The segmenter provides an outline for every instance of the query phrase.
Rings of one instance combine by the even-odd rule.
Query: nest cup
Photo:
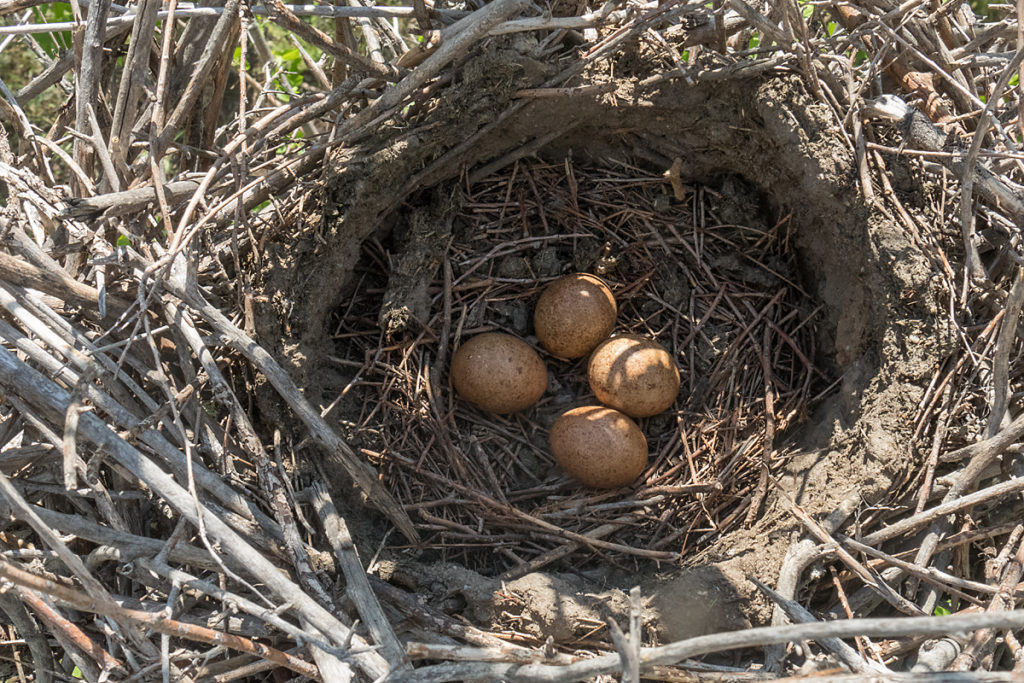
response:
[[[799,97],[799,89],[784,80],[765,84],[724,85],[713,102],[702,88],[660,91],[653,107],[607,106],[587,101],[573,109],[572,131],[539,150],[541,160],[519,160],[510,140],[543,139],[566,121],[544,123],[537,110],[558,105],[547,101],[508,121],[505,135],[484,137],[460,158],[471,171],[460,177],[437,165],[438,182],[419,191],[394,217],[394,228],[384,239],[367,241],[355,273],[360,286],[335,316],[334,358],[359,380],[350,385],[350,434],[418,524],[426,548],[484,573],[512,576],[553,563],[673,561],[712,544],[724,533],[756,519],[764,492],[762,465],[776,472],[785,461],[785,438],[812,411],[814,398],[866,343],[872,299],[859,280],[864,214],[843,197],[844,182],[804,147],[786,146],[800,135],[778,107],[779,97]],[[616,332],[650,336],[670,351],[682,372],[681,394],[667,412],[639,421],[651,448],[648,466],[632,486],[608,492],[585,489],[560,472],[547,450],[546,431],[562,411],[595,402],[586,382],[586,359],[564,361],[545,354],[533,336],[532,309],[544,285],[570,272],[592,272],[609,282],[620,305]],[[447,362],[460,342],[487,330],[519,335],[541,351],[549,370],[549,390],[535,407],[509,416],[489,415],[458,399],[449,383]],[[423,276],[420,298],[400,299],[394,281],[402,270]],[[419,270],[406,267],[409,253],[428,243],[437,259]],[[681,115],[700,104],[715,121],[695,122]],[[382,330],[400,309],[411,322]],[[724,130],[738,131],[739,140],[721,138]]]

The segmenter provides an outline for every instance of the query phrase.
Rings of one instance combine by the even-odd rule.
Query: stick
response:
[[[100,214],[109,217],[133,214],[157,201],[156,187],[142,187],[134,189],[82,198],[72,198],[68,200],[69,206],[66,210],[66,215],[77,218],[90,218]],[[192,196],[199,186],[196,181],[186,180],[167,183],[163,189],[169,203],[173,204]]]
[[[335,643],[343,645],[349,640],[358,647],[365,648],[365,643],[335,617],[304,593],[277,568],[247,543],[223,521],[204,506],[198,505],[191,495],[168,474],[115,434],[95,415],[87,413],[80,418],[79,433],[140,479],[194,525],[198,526],[200,514],[210,536],[220,543],[225,553],[252,575],[262,581],[283,600]],[[0,386],[10,393],[15,393],[52,419],[60,419],[70,402],[68,393],[37,371],[21,362],[7,349],[0,347]],[[364,652],[355,656],[356,664],[373,679],[388,672],[387,663],[375,652]]]
[[[816,641],[826,650],[834,655],[854,672],[865,674],[869,673],[874,674],[887,673],[889,668],[867,660],[855,650],[840,639],[836,638],[820,638]],[[810,624],[821,623],[811,612],[795,601],[787,599],[754,577],[748,576],[748,580],[752,581],[758,588],[775,602],[783,610],[793,623]]]
[[[968,509],[980,503],[997,499],[1016,492],[1024,490],[1024,477],[1003,482],[978,491],[972,494],[941,504],[917,514],[899,521],[885,528],[862,537],[861,542],[867,545],[875,546],[883,542],[903,536],[909,531],[925,525],[934,519]]]
[[[808,531],[821,543],[834,547],[837,555],[855,574],[869,586],[874,588],[888,602],[897,609],[907,614],[920,615],[922,610],[901,595],[879,576],[872,573],[847,551],[839,545],[829,532],[802,510],[787,494],[775,478],[769,475],[769,479],[776,488],[780,498]]]
[[[224,646],[261,657],[315,680],[321,680],[317,669],[305,661],[271,647],[256,642],[250,638],[237,636],[194,624],[168,619],[160,612],[154,613],[120,607],[115,603],[107,603],[95,600],[85,593],[23,570],[0,557],[0,575],[22,587],[42,593],[80,610],[101,614],[117,621],[139,624],[163,634]]]
[[[985,628],[1024,629],[1024,609],[1010,612],[964,614],[936,617],[908,617],[857,619],[841,621],[766,627],[701,636],[658,647],[641,649],[641,671],[646,672],[658,665],[672,665],[686,659],[715,652],[824,638],[850,638],[858,636],[890,637],[916,635],[939,635]],[[522,665],[509,664],[479,665],[442,664],[418,669],[414,672],[398,672],[389,679],[389,683],[420,683],[424,681],[454,681],[480,678],[493,680],[528,681],[532,683],[568,683],[619,672],[620,658],[616,652],[564,666],[542,664]]]
[[[0,279],[35,289],[70,304],[84,307],[98,315],[99,303],[99,291],[72,278],[62,268],[45,269],[0,251]],[[118,317],[128,310],[129,304],[122,299],[108,294],[106,300],[108,316]]]
[[[1015,555],[1007,568],[999,584],[999,589],[986,610],[990,613],[1002,611],[1014,605],[1014,592],[1024,572],[1024,540],[1019,544]],[[994,646],[995,631],[989,628],[976,631],[971,640],[960,654],[949,667],[951,671],[965,671],[974,668],[986,654],[991,652]]]
[[[293,32],[330,54],[358,74],[371,76],[387,82],[397,80],[399,73],[395,67],[378,63],[364,57],[345,45],[337,43],[317,28],[300,20],[281,0],[268,0],[267,8],[272,19],[284,28]]]
[[[343,572],[345,576],[347,594],[354,602],[361,618],[367,625],[374,640],[380,645],[382,653],[395,670],[407,668],[404,650],[384,614],[379,602],[370,585],[366,572],[359,559],[345,520],[340,516],[324,486],[319,481],[311,485],[312,501]]]
[[[613,642],[620,658],[622,674],[621,679],[622,683],[640,683],[640,665],[638,653],[631,648],[629,641],[615,620],[610,616],[605,619]]]
[[[24,595],[15,595],[11,592],[2,592],[0,596],[0,608],[9,619],[20,637],[24,639],[32,657],[37,683],[52,683],[53,679],[52,672],[56,670],[53,654],[45,636],[38,627],[36,622],[29,613],[23,603]]]
[[[217,332],[225,344],[240,352],[264,374],[282,397],[302,420],[315,438],[345,470],[374,506],[391,519],[406,538],[415,543],[419,541],[419,535],[408,516],[392,495],[381,483],[373,466],[359,458],[347,443],[340,438],[310,404],[288,374],[267,351],[234,325],[217,309],[197,294],[193,295],[175,287],[166,281],[163,286],[176,291],[172,292],[199,313]]]
[[[19,585],[16,589],[17,597],[33,610],[38,618],[47,625],[52,632],[60,634],[60,639],[67,640],[95,662],[104,673],[116,675],[124,675],[128,672],[123,662],[112,656],[109,652],[94,641],[76,625],[62,615],[34,591]],[[41,671],[48,659],[52,668],[52,655],[37,662],[37,671]],[[48,648],[45,652],[50,655]]]

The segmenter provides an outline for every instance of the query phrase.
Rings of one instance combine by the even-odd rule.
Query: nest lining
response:
[[[339,362],[364,368],[355,399],[363,402],[354,433],[392,491],[403,502],[424,536],[424,546],[477,571],[514,576],[555,561],[582,563],[598,558],[620,564],[629,558],[671,561],[707,544],[735,526],[754,521],[768,481],[765,472],[777,469],[786,457],[773,436],[803,417],[826,376],[816,366],[816,308],[798,283],[798,267],[789,248],[789,222],[754,213],[746,226],[724,220],[719,213],[735,213],[728,197],[700,184],[677,200],[667,180],[623,161],[584,165],[567,158],[563,163],[524,162],[464,189],[465,199],[440,278],[431,284],[431,317],[416,336],[403,341],[386,340],[376,325],[381,289],[364,286],[389,261],[380,244],[369,247],[361,267],[363,283],[341,316],[337,331]],[[448,381],[446,361],[461,341],[482,331],[503,330],[532,342],[532,308],[543,286],[562,274],[579,270],[598,273],[610,283],[620,306],[616,331],[648,335],[667,347],[678,361],[684,382],[675,406],[666,413],[639,421],[651,447],[649,465],[633,486],[611,491],[586,490],[566,477],[555,465],[547,449],[546,430],[563,410],[596,402],[586,382],[585,361],[566,362],[541,352],[549,370],[549,389],[538,405],[521,414],[491,416],[458,399]]]

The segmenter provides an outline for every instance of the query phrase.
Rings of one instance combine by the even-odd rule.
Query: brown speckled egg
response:
[[[600,402],[634,417],[645,417],[660,413],[672,405],[679,391],[680,381],[679,372],[668,351],[655,341],[634,335],[622,335],[607,340],[596,348],[589,361],[588,376],[591,388]]]
[[[521,411],[533,404],[543,395],[547,385],[547,371],[544,363],[534,349],[518,338],[504,333],[483,333],[470,338],[454,354],[451,364],[451,379],[456,390],[461,397],[475,404],[484,411],[499,414],[505,414]]]
[[[554,355],[563,358],[576,358],[584,356],[610,335],[614,327],[617,313],[616,302],[608,285],[598,277],[583,272],[559,278],[547,286],[539,298],[534,315],[535,330],[542,346]]]
[[[584,485],[595,488],[615,488],[627,485],[643,472],[648,460],[648,449],[645,437],[635,422],[619,411],[599,406],[587,406],[570,410],[559,417],[549,432],[549,441],[552,455],[562,468],[571,476]]]

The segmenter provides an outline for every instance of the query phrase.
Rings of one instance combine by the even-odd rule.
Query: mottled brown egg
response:
[[[521,411],[533,404],[543,395],[547,385],[547,372],[545,364],[533,348],[519,338],[503,333],[483,333],[468,339],[454,354],[451,364],[451,380],[459,395],[485,411],[498,414],[505,414]]]
[[[600,402],[634,417],[645,417],[660,413],[672,405],[679,391],[680,381],[679,372],[668,351],[655,341],[634,335],[622,335],[607,340],[595,349],[589,361],[588,374],[590,386]]]
[[[547,286],[539,298],[535,311],[534,320],[536,333],[542,346],[554,355],[563,358],[576,358],[584,356],[611,334],[616,321],[617,305],[611,290],[603,280],[590,274],[578,273],[560,278]]]
[[[552,455],[562,468],[571,476],[584,485],[595,488],[615,488],[627,485],[643,472],[648,460],[648,449],[645,437],[635,422],[621,412],[601,406],[587,406],[570,410],[559,417],[549,432],[549,441]]]

